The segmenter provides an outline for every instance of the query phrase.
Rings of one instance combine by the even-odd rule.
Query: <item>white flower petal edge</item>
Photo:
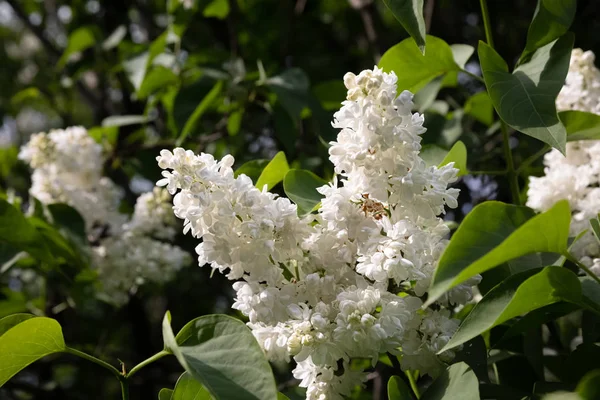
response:
[[[572,220],[569,233],[574,237],[585,230],[589,230],[571,248],[572,254],[595,273],[600,276],[600,245],[590,229],[589,220],[597,215],[600,211],[600,141],[599,140],[568,142],[565,157],[555,148],[544,155],[544,177],[530,177],[527,206],[539,211],[545,211],[553,206],[559,200],[568,199],[572,212]],[[574,110],[588,112],[600,115],[600,70],[594,65],[595,57],[593,52],[573,49],[566,81],[556,101],[558,111]]]
[[[200,266],[208,264],[235,281],[236,298],[233,306],[249,318],[249,326],[270,360],[288,360],[292,357],[298,362],[293,374],[307,390],[307,399],[340,399],[367,376],[363,371],[351,369],[351,358],[367,358],[376,363],[380,354],[387,352],[402,356],[402,366],[435,376],[454,355],[450,352],[435,356],[459,326],[444,308],[471,300],[471,285],[463,285],[447,295],[438,305],[439,311],[420,309],[434,269],[447,242],[448,230],[439,216],[446,206],[456,207],[458,190],[447,186],[458,178],[452,164],[439,168],[429,166],[419,157],[421,134],[425,132],[422,115],[413,112],[412,93],[404,91],[397,97],[396,76],[375,68],[356,75],[349,73],[343,78],[349,95],[335,116],[333,126],[340,129],[336,142],[331,142],[330,157],[339,178],[317,190],[323,195],[321,210],[302,219],[297,216],[296,206],[287,199],[256,188],[246,175],[234,176],[231,155],[218,161],[208,154],[197,155],[181,148],[161,151],[157,160],[164,178],[157,183],[173,193],[174,214],[184,220],[184,232],[203,240],[197,247]],[[478,277],[469,282],[476,285]]]

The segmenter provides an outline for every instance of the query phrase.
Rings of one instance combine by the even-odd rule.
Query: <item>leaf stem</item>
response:
[[[532,155],[523,161],[517,170],[518,173],[522,173],[524,169],[528,167],[540,157],[550,150],[550,148],[548,145],[544,145],[542,148]]]
[[[156,361],[165,356],[170,354],[170,353],[164,350],[163,350],[134,366],[124,377],[129,378],[141,369],[146,366]]]
[[[405,370],[407,371],[404,371],[409,381],[411,388],[413,391],[417,399],[421,398],[420,397],[419,389],[412,373],[410,370]]]
[[[512,199],[514,204],[519,205],[521,204],[520,197],[520,190],[518,182],[518,175],[515,170],[514,163],[510,146],[510,135],[506,124],[500,117],[500,124],[503,137],[503,145],[506,163],[507,165],[507,175],[511,192]],[[489,12],[486,0],[480,0],[480,3],[487,43],[493,50],[494,46]]]
[[[120,379],[122,398],[122,400],[129,400],[129,387],[128,380],[126,379]]]
[[[594,280],[598,283],[600,284],[600,277],[599,277],[586,266],[580,262],[574,257],[569,253],[568,252],[567,258],[571,261],[575,263],[578,267],[584,271]]]
[[[111,365],[93,356],[70,347],[66,347],[64,352],[74,355],[92,362],[110,371],[120,380],[124,378],[120,371]]]

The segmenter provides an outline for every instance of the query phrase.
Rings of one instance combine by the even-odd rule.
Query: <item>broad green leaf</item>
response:
[[[576,275],[566,268],[550,266],[542,269],[529,270],[509,277],[487,293],[460,325],[459,329],[440,352],[451,349],[510,319],[522,315],[549,305],[563,301],[575,304],[581,303],[581,285]]]
[[[460,362],[452,365],[445,370],[443,374],[434,381],[420,398],[420,400],[479,400],[479,383],[475,374],[466,363]]]
[[[175,338],[170,326],[170,316],[167,312],[163,321],[163,335],[166,349],[171,350],[185,369],[207,389],[215,400],[238,399],[242,400],[249,399],[255,400],[274,399],[278,396],[275,383],[271,369],[260,347],[249,329],[243,322],[225,315],[211,315],[200,317],[191,321],[183,327]]]
[[[60,325],[53,319],[42,317],[35,317],[24,321],[11,328],[0,337],[0,387],[4,385],[7,381],[17,373],[32,363],[50,354],[64,351],[66,347],[64,341]]]
[[[592,113],[580,111],[563,111],[558,114],[559,118],[565,127],[567,134],[567,141],[590,140],[600,140],[600,115]]]
[[[461,69],[464,69],[467,62],[473,54],[475,50],[473,46],[464,44],[454,44],[450,45],[453,56],[456,63]]]
[[[270,78],[265,81],[266,85],[277,95],[277,99],[296,123],[300,120],[301,113],[303,109],[309,106],[309,91],[310,83],[308,77],[304,71],[298,68],[293,68],[285,71],[279,75]]]
[[[28,253],[35,258],[46,261],[52,261],[54,258],[50,252],[47,245],[43,240],[40,234],[35,228],[25,217],[22,213],[4,199],[0,199],[0,241],[4,242],[19,249]]]
[[[319,101],[324,110],[333,111],[337,110],[341,107],[341,103],[346,99],[347,90],[342,81],[338,79],[334,80],[326,81],[316,85],[312,88],[312,92]]]
[[[119,116],[110,116],[106,118],[101,122],[103,127],[121,126],[125,126],[143,124],[149,121],[148,117],[141,115],[123,115]]]
[[[163,66],[154,66],[146,75],[136,95],[141,99],[143,99],[160,90],[177,83],[179,79],[171,69]]]
[[[291,169],[286,175],[283,182],[284,190],[288,198],[294,202],[297,206],[299,215],[305,215],[311,212],[320,202],[323,196],[315,189],[328,183],[312,172],[305,170]]]
[[[282,181],[289,170],[289,166],[284,152],[280,151],[273,158],[266,166],[263,170],[256,184],[256,187],[261,190],[263,189],[264,185],[267,185],[267,190],[269,190]]]
[[[445,165],[451,162],[454,162],[454,168],[457,168],[459,170],[458,175],[459,177],[468,173],[467,164],[467,151],[466,147],[462,141],[457,141],[447,154],[439,165],[440,167]]]
[[[106,51],[110,50],[118,46],[125,37],[127,33],[127,29],[125,25],[118,26],[102,44],[102,49]]]
[[[424,145],[421,149],[419,156],[425,161],[427,166],[438,165],[443,165],[442,163],[447,155],[449,151],[437,145],[433,144],[428,145]]]
[[[489,201],[476,206],[465,218],[457,230],[443,254],[434,274],[429,292],[428,304],[432,303],[448,290],[475,275],[491,269],[510,260],[532,253],[543,252],[566,254],[571,214],[568,201],[560,201],[547,212],[534,216],[534,211],[526,207],[506,204],[494,201]]]
[[[493,105],[489,96],[485,90],[474,95],[467,99],[464,106],[464,110],[465,114],[470,115],[478,121],[488,126],[490,126],[493,122],[493,114],[494,112]]]
[[[189,372],[185,372],[179,377],[171,397],[170,400],[213,400],[207,389],[197,380],[192,377]]]
[[[480,381],[489,382],[488,366],[487,359],[488,352],[484,338],[482,336],[478,336],[463,344],[462,349],[458,350],[452,363],[465,362],[472,369]]]
[[[287,396],[280,392],[277,395],[277,400],[290,400]]]
[[[575,16],[577,0],[539,0],[531,23],[528,30],[526,46],[520,60],[525,60],[530,56],[538,49],[552,42],[567,33],[572,23]]]
[[[406,384],[399,376],[391,376],[388,381],[387,386],[388,400],[411,400],[413,399],[410,388]]]
[[[251,178],[253,182],[257,182],[262,172],[269,163],[271,161],[264,159],[259,159],[253,160],[247,162],[242,165],[234,172],[234,176],[236,177],[242,174],[246,175]]]
[[[418,47],[422,54],[425,54],[426,36],[425,23],[423,13],[423,0],[383,0],[386,5],[395,17],[409,34],[413,39],[415,43]]]
[[[562,87],[568,70],[570,57],[573,44],[573,34],[567,34],[562,37],[536,50],[531,59],[517,67],[512,74],[508,72],[508,67],[506,63],[495,50],[485,43],[480,42],[478,52],[484,79],[492,102],[501,119],[516,130],[538,139],[565,153],[566,137],[566,132],[565,128],[558,118],[555,102],[556,98]]]
[[[44,221],[38,218],[33,217],[28,220],[36,229],[40,235],[41,239],[52,254],[54,258],[62,258],[75,266],[82,266],[84,263],[78,251],[74,248],[73,243],[69,242],[60,232],[51,225]]]
[[[164,388],[162,389],[161,389],[158,395],[158,400],[172,400],[173,390],[165,388]]]
[[[408,90],[415,93],[424,87],[435,78],[452,71],[460,71],[460,68],[455,61],[451,47],[443,40],[434,36],[427,35],[427,42],[428,51],[423,55],[415,45],[414,39],[410,38],[406,39],[387,50],[382,57],[378,65],[386,72],[394,71],[398,78],[398,85],[399,91]]]
[[[217,81],[213,87],[207,95],[203,98],[185,124],[180,136],[177,141],[178,146],[182,144],[187,137],[195,128],[197,124],[200,119],[204,114],[213,104],[216,100],[220,94],[223,88],[223,81]]]
[[[72,235],[84,241],[88,240],[87,239],[85,228],[85,221],[79,212],[69,205],[62,203],[56,203],[47,205],[47,208],[51,215],[55,225],[65,229]]]
[[[597,314],[600,314],[600,284],[590,276],[586,275],[579,278],[581,283],[582,293],[582,304],[592,311],[593,311]]]
[[[25,313],[16,313],[18,314],[13,314],[0,319],[0,337],[6,332],[13,327],[26,320],[30,319],[34,317],[34,315]]]
[[[577,385],[576,390],[577,394],[580,396],[582,400],[591,400],[600,399],[600,369],[597,369],[586,374],[580,381]]]
[[[77,29],[70,34],[69,37],[67,46],[57,63],[57,68],[61,69],[65,66],[69,59],[71,55],[81,52],[91,47],[93,47],[96,42],[92,28],[85,26]]]
[[[229,15],[230,9],[228,0],[213,0],[203,9],[203,17],[214,17],[220,19],[225,19]]]

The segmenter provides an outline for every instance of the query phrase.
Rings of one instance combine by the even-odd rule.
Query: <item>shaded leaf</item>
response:
[[[600,140],[600,115],[592,113],[580,111],[561,111],[558,115],[566,130],[567,134],[567,141],[590,140]]]
[[[581,286],[576,275],[566,268],[550,266],[539,270],[530,270],[511,276],[487,293],[464,320],[455,334],[441,351],[451,349],[510,319],[548,305],[563,301],[577,304],[581,302]]]
[[[165,388],[161,389],[158,395],[158,400],[171,400],[172,398],[173,390]]]
[[[586,374],[577,385],[576,390],[577,394],[581,397],[582,400],[591,400],[600,399],[600,369],[597,369]]]
[[[187,137],[195,128],[198,122],[203,115],[212,105],[216,100],[220,94],[222,90],[223,86],[223,81],[217,81],[213,87],[197,106],[194,111],[185,124],[183,129],[177,141],[178,146],[182,144]]]
[[[383,0],[386,5],[407,32],[412,38],[422,54],[425,54],[426,36],[425,23],[423,13],[423,0]]]
[[[389,400],[412,400],[413,398],[410,388],[406,384],[402,378],[398,376],[391,376],[387,384],[387,391]]]
[[[34,315],[25,313],[16,313],[18,314],[13,314],[0,319],[0,337],[6,332],[13,327],[26,320],[30,319],[34,317]]]
[[[564,154],[566,142],[566,132],[565,128],[558,118],[555,102],[556,98],[562,87],[568,70],[570,57],[573,44],[573,34],[568,34],[536,50],[529,61],[518,66],[511,75],[508,71],[508,66],[498,53],[487,44],[480,41],[478,51],[484,79],[491,99],[496,110],[501,118],[514,129],[540,140],[558,149]]]
[[[291,169],[286,175],[283,182],[284,190],[288,198],[294,202],[297,206],[299,215],[305,215],[311,212],[320,202],[323,196],[315,189],[328,183],[312,172],[305,170]]]
[[[466,217],[459,227],[446,248],[434,273],[427,303],[430,304],[451,288],[475,275],[493,268],[509,260],[537,252],[549,252],[566,255],[571,214],[568,201],[560,201],[547,212],[534,216],[534,212],[526,207],[510,205],[493,201],[489,201],[476,206]]]
[[[465,114],[470,115],[478,121],[488,126],[490,126],[493,122],[493,116],[494,110],[493,105],[489,96],[486,91],[482,91],[468,98],[464,106],[464,110]]]
[[[445,370],[443,374],[434,381],[420,398],[422,400],[479,400],[479,383],[475,374],[467,364],[463,362],[459,362],[452,365]]]
[[[192,377],[188,372],[184,372],[179,378],[171,395],[170,400],[213,400],[209,392],[200,382]]]

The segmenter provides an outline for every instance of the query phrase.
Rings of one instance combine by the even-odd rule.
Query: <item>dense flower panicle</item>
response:
[[[176,221],[171,209],[171,196],[166,190],[157,188],[152,192],[141,195],[137,200],[132,218],[118,211],[123,195],[122,190],[107,177],[102,176],[104,160],[101,146],[92,139],[83,127],[71,127],[66,129],[34,134],[26,145],[22,147],[19,157],[33,168],[30,194],[44,204],[65,203],[76,209],[83,216],[89,238],[98,245],[92,248],[93,265],[98,271],[102,287],[102,298],[120,306],[127,301],[129,294],[144,282],[165,282],[171,279],[175,272],[184,265],[189,263],[189,255],[180,248],[154,239],[170,240],[174,238]]]
[[[439,216],[446,206],[456,207],[458,191],[447,186],[456,180],[457,171],[451,164],[440,168],[427,166],[419,156],[421,135],[424,131],[422,114],[412,114],[412,94],[406,91],[397,96],[395,75],[384,73],[376,67],[357,76],[349,73],[344,78],[349,96],[334,117],[334,126],[340,129],[337,141],[331,143],[330,154],[337,176],[333,182],[317,189],[323,196],[319,212],[299,219],[295,205],[288,200],[255,188],[247,175],[234,176],[231,155],[218,162],[209,154],[195,155],[178,147],[173,151],[163,150],[157,160],[165,178],[157,183],[174,194],[174,215],[184,220],[184,230],[203,240],[197,247],[200,265],[209,264],[233,280],[236,297],[233,307],[249,317],[249,326],[270,360],[289,361],[292,356],[297,363],[294,374],[307,389],[307,399],[340,399],[365,378],[365,373],[350,369],[351,358],[366,358],[376,363],[380,354],[387,352],[400,356],[407,368],[417,369],[424,374],[436,375],[453,356],[452,352],[436,355],[458,327],[457,323],[443,307],[469,301],[476,278],[455,289],[439,305],[443,311],[421,310],[422,300],[440,256],[447,243],[448,229]]]
[[[565,83],[558,96],[556,102],[557,109],[560,111],[572,110],[588,112],[600,114],[600,103],[598,100],[600,97],[600,71],[595,65],[595,54],[591,51],[587,51],[577,48],[572,51],[569,68]]]
[[[544,155],[544,177],[530,177],[527,206],[539,211],[545,211],[552,207],[559,200],[568,200],[572,211],[572,219],[570,229],[571,236],[576,236],[585,230],[589,230],[571,246],[572,254],[597,274],[600,274],[600,245],[589,228],[589,220],[597,215],[600,211],[600,140],[567,142],[565,158],[558,150],[554,149]],[[580,49],[573,49],[569,70],[566,81],[556,101],[557,108],[561,111],[574,110],[594,113],[600,115],[600,70],[594,66],[595,55],[590,51],[584,52]]]

